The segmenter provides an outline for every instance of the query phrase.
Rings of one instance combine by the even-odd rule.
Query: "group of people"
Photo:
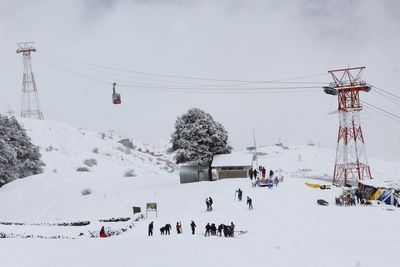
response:
[[[239,201],[243,201],[242,200],[243,191],[239,188],[240,189],[236,190],[235,194],[237,194],[238,198]],[[249,209],[249,210],[253,209],[252,200],[248,195],[247,198],[246,205],[248,205]]]
[[[345,191],[339,196],[335,198],[335,201],[336,205],[343,206],[352,206],[357,204],[361,204],[370,205],[371,203],[369,200],[371,199],[373,192],[372,194],[372,190],[368,189],[370,188],[363,190],[359,188],[354,189],[356,190],[352,190],[350,189]]]
[[[160,228],[160,234],[163,235],[170,235],[171,229],[172,228],[170,224],[168,222],[166,225]],[[154,227],[154,223],[152,220],[148,226],[148,236],[153,236]],[[182,226],[181,222],[177,222],[176,224],[176,228],[177,234],[181,234],[182,232]],[[191,221],[190,227],[191,227],[192,233],[194,236],[195,232],[196,224],[195,225],[194,221]]]
[[[248,174],[251,180],[254,178],[255,179],[266,179],[267,171],[265,167],[263,166],[259,166],[258,171],[255,167],[254,169],[252,168],[249,169]],[[272,178],[274,174],[274,173],[271,169],[269,172],[269,178]],[[261,177],[258,177],[259,173]]]
[[[232,221],[230,225],[220,224],[217,229],[216,224],[212,223],[212,224],[208,223],[205,227],[205,236],[217,236],[217,232],[219,236],[225,235],[223,236],[228,237],[234,237],[234,232],[235,226]],[[168,222],[166,225],[160,228],[160,234],[163,235],[170,235],[171,227],[171,226]],[[148,226],[148,236],[153,236],[154,224],[153,220]],[[182,232],[182,227],[181,222],[177,222],[176,224],[176,228],[177,234],[181,234]],[[192,220],[190,226],[191,227],[192,235],[195,235],[196,224]]]
[[[205,232],[205,236],[216,236],[218,231],[218,236],[222,236],[223,233],[224,237],[234,237],[234,232],[235,226],[232,221],[230,225],[220,224],[217,229],[216,224],[212,223],[211,226],[208,222],[205,228],[206,230]]]

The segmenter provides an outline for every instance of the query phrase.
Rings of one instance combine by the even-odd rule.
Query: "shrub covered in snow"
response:
[[[81,193],[83,195],[88,195],[92,193],[92,192],[90,188],[86,188],[82,190]]]
[[[136,177],[136,173],[134,169],[129,169],[124,173],[124,177]]]
[[[97,165],[97,160],[92,158],[93,159],[87,159],[83,161],[85,162],[83,162],[86,166],[93,167],[95,165]]]
[[[44,164],[40,159],[41,156],[38,147],[32,144],[30,137],[27,135],[25,130],[14,117],[8,117],[0,115],[0,187],[5,184],[19,178],[23,178],[32,175],[42,173]]]
[[[175,131],[172,133],[171,138],[172,147],[167,151],[170,153],[175,152],[175,157],[176,163],[189,163],[203,166],[207,166],[211,163],[213,156],[217,154],[230,153],[232,148],[228,143],[228,135],[222,124],[214,121],[211,115],[197,108],[192,108],[185,114],[177,118],[175,125]]]
[[[81,172],[89,172],[90,170],[86,167],[78,167],[76,170],[76,171]]]

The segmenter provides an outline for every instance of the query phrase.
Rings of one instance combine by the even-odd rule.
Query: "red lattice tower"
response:
[[[22,53],[23,57],[24,70],[23,75],[22,93],[21,110],[21,117],[28,118],[33,118],[43,120],[43,115],[40,109],[36,83],[34,75],[32,71],[31,58],[31,52],[36,52],[36,49],[34,47],[34,42],[22,42],[17,44],[18,46],[17,53]]]
[[[334,81],[329,87],[324,87],[325,93],[339,96],[338,97],[339,129],[338,131],[336,157],[333,178],[333,184],[338,185],[348,184],[351,181],[357,181],[361,180],[372,179],[370,169],[368,162],[363,133],[360,121],[360,112],[362,108],[360,101],[360,92],[369,92],[370,88],[365,82],[361,80],[361,74],[365,67],[358,67],[356,68],[351,68],[332,70],[328,72],[332,77]]]

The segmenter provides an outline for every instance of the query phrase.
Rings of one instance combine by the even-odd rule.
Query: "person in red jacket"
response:
[[[100,238],[104,238],[108,236],[106,235],[104,227],[103,225],[100,231]]]

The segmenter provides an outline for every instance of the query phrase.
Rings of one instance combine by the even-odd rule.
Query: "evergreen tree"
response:
[[[0,116],[0,186],[19,178],[23,178],[32,175],[42,173],[44,164],[40,159],[41,156],[38,147],[32,144],[31,140],[24,129],[14,117]]]
[[[203,166],[207,166],[211,163],[213,156],[217,154],[230,153],[232,149],[232,147],[228,145],[228,135],[222,124],[214,121],[211,115],[198,108],[192,108],[180,117],[178,117],[175,123],[175,130],[171,136],[171,140],[172,146],[169,150],[170,153],[175,152],[175,157],[176,163],[188,163]]]

